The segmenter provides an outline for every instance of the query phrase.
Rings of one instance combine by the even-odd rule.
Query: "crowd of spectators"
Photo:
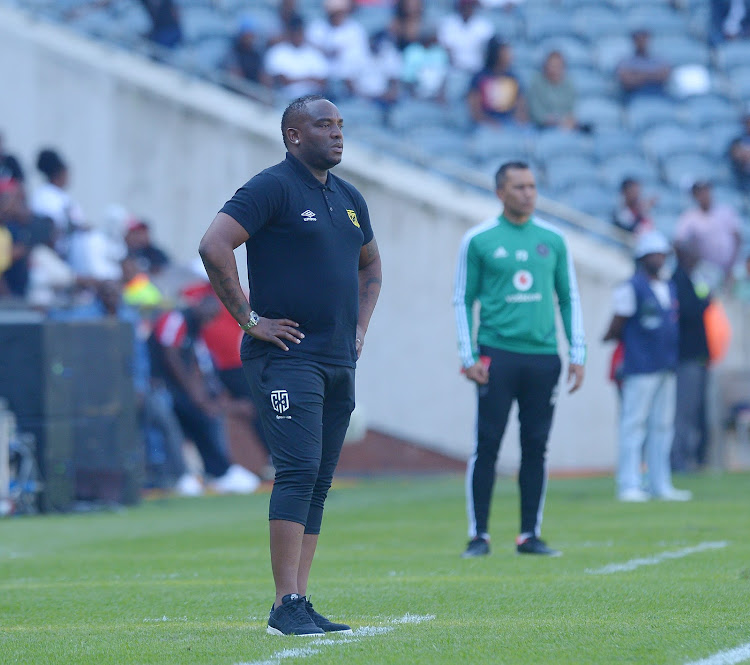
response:
[[[69,191],[70,169],[60,152],[49,147],[39,151],[36,162],[43,183],[30,191],[21,160],[5,151],[0,141],[0,308],[31,308],[56,321],[115,319],[128,323],[133,329],[132,373],[149,486],[188,495],[198,495],[206,488],[218,493],[251,493],[260,482],[257,476],[232,460],[224,418],[231,412],[253,422],[254,412],[247,392],[232,371],[240,366],[239,351],[241,332],[237,326],[226,326],[223,309],[202,272],[175,266],[166,252],[155,244],[148,221],[132,216],[122,205],[110,205],[99,224],[94,224]],[[190,464],[185,439],[194,443],[202,463]]]

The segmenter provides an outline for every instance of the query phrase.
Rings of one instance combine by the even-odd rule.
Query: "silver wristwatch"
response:
[[[249,315],[249,319],[247,323],[243,324],[239,324],[239,327],[246,332],[248,332],[259,323],[260,317],[255,311],[251,311]]]

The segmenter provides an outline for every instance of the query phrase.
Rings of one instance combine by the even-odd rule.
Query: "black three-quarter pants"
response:
[[[276,472],[269,508],[269,520],[287,520],[305,525],[305,534],[320,534],[324,504],[340,454],[350,417],[355,405],[354,387],[355,369],[323,363],[298,357],[269,353],[243,362],[243,368],[251,388],[253,399]]]
[[[521,461],[518,479],[520,490],[521,516],[520,534],[539,536],[546,488],[546,447],[553,416],[557,387],[561,369],[561,361],[557,355],[525,354],[510,352],[489,347],[480,347],[480,353],[491,358],[488,385],[478,386],[477,449],[467,465],[466,490],[470,537],[487,536],[490,508],[496,473],[496,462],[513,400],[517,401],[519,410]]]

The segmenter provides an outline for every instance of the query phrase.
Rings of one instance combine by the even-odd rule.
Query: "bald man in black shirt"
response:
[[[365,200],[353,186],[328,171],[341,161],[343,149],[343,121],[336,106],[320,96],[307,96],[290,103],[282,117],[283,140],[288,152],[284,161],[261,172],[240,188],[219,213],[201,241],[200,253],[216,293],[246,333],[242,345],[243,365],[277,470],[269,510],[271,558],[276,594],[266,630],[271,634],[317,635],[327,632],[351,632],[348,625],[334,623],[316,612],[306,597],[309,573],[318,540],[324,505],[354,405],[354,370],[381,287],[381,263]],[[249,302],[241,290],[233,249],[245,243],[250,291]]]

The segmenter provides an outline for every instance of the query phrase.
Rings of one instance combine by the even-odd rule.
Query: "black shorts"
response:
[[[324,505],[355,403],[354,385],[355,369],[323,363],[303,358],[269,353],[262,356],[244,361],[243,366],[276,471],[269,509],[269,518],[291,521],[305,525],[305,533],[319,533]]]

